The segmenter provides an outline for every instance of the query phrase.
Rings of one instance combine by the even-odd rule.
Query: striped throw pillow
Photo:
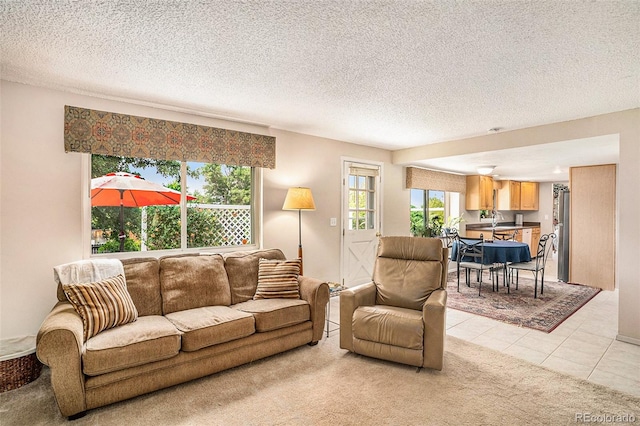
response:
[[[300,299],[298,277],[301,263],[301,259],[289,260],[270,260],[261,258],[259,261],[258,282],[254,299],[291,298]]]
[[[67,298],[81,317],[83,322],[84,341],[104,330],[135,321],[138,316],[137,310],[126,287],[125,275],[120,274],[99,282],[72,284],[63,284],[62,288]]]

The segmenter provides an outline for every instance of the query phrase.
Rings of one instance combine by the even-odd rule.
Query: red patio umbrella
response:
[[[114,173],[109,173],[103,176],[91,179],[91,206],[120,206],[120,223],[121,227],[119,236],[120,242],[120,251],[124,251],[124,207],[141,207],[155,205],[174,205],[180,203],[181,196],[180,192],[149,181],[145,180],[139,176],[123,172],[118,172]],[[187,200],[193,200],[196,198],[187,194]]]

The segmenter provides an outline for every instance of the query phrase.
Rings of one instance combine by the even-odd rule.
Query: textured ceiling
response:
[[[489,128],[499,127],[510,130],[640,107],[640,1],[421,1],[61,1],[4,1],[0,2],[1,79],[102,96],[148,102],[196,111],[204,114],[389,149],[397,149],[485,134]]]

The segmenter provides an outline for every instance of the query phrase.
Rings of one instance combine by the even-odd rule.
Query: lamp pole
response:
[[[299,237],[298,256],[301,260],[300,265],[300,275],[303,275],[303,252],[301,238],[301,209],[298,209],[299,217]]]
[[[298,210],[299,237],[298,256],[301,262],[300,269],[300,276],[303,272],[302,262],[303,264],[303,252],[301,238],[301,210],[315,210],[315,205],[310,188],[302,187],[293,187],[288,189],[286,197],[283,206],[283,210]]]

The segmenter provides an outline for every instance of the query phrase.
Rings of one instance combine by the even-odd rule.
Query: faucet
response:
[[[504,220],[504,217],[501,212],[500,212],[496,210],[492,210],[492,228],[494,228],[494,231],[497,224],[497,219]]]

